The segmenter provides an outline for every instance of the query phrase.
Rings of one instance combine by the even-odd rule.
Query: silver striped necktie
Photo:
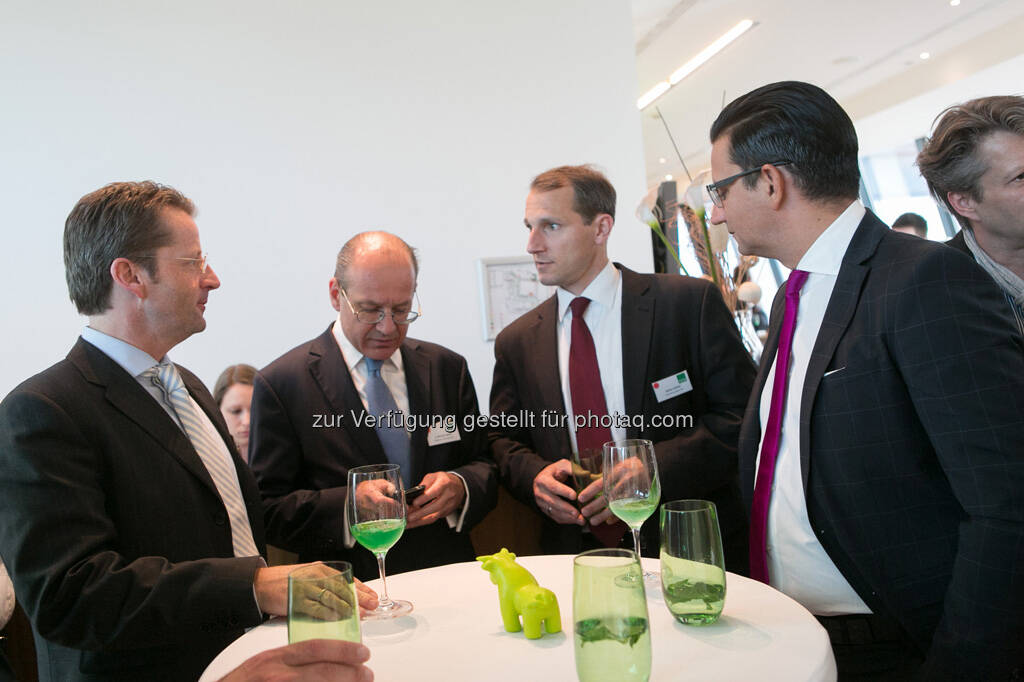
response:
[[[251,557],[259,554],[255,544],[233,461],[225,444],[215,430],[212,434],[205,425],[207,421],[199,407],[191,398],[175,366],[171,363],[162,363],[143,372],[161,391],[165,399],[178,416],[185,432],[215,484],[229,517],[232,534],[233,553],[237,557]]]

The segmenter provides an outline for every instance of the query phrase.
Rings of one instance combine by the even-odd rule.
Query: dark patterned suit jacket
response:
[[[138,382],[101,351],[80,339],[65,359],[17,387],[0,406],[0,553],[15,583],[17,594],[34,627],[41,680],[57,682],[76,680],[195,680],[219,651],[262,618],[253,593],[253,576],[262,559],[233,557],[230,523],[215,485],[185,434]],[[237,452],[213,398],[194,375],[179,367],[186,388],[218,429],[231,451],[257,545],[263,547],[262,516],[256,484]]]
[[[833,562],[873,611],[894,617],[929,660],[924,679],[1008,679],[1010,669],[1024,661],[1024,381],[1024,352],[999,288],[970,258],[938,244],[891,231],[869,211],[849,244],[812,353],[802,393],[799,442],[804,489],[811,526]],[[746,505],[751,501],[760,433],[759,407],[769,365],[777,351],[785,289],[781,288],[774,303],[771,328],[754,391],[748,405],[740,441],[741,482]]]
[[[352,562],[356,575],[364,579],[377,578],[376,559],[363,547],[344,548],[344,518],[348,468],[388,462],[375,430],[366,424],[356,425],[349,411],[363,412],[363,406],[330,326],[323,334],[278,358],[257,375],[254,389],[250,443],[251,464],[264,498],[269,542],[298,553],[303,561],[340,559]],[[411,415],[455,417],[461,440],[428,447],[426,428],[412,431],[412,479],[418,482],[427,472],[455,471],[468,483],[470,501],[462,531],[457,533],[443,519],[427,526],[409,529],[386,556],[389,574],[474,559],[468,532],[496,503],[497,483],[483,428],[464,429],[465,419],[479,416],[475,390],[464,357],[438,345],[407,338],[401,347]]]
[[[711,499],[717,505],[729,570],[747,573],[747,523],[738,492],[736,446],[742,410],[750,393],[755,370],[719,292],[707,281],[688,277],[638,274],[617,264],[622,274],[622,341],[625,408],[628,416],[644,416],[643,429],[631,424],[626,433],[628,438],[646,438],[655,443],[664,501],[687,498]],[[533,426],[491,431],[490,439],[502,479],[516,498],[535,508],[532,482],[541,469],[560,458],[572,459],[568,429],[543,427],[541,411],[564,419],[565,412],[557,356],[557,296],[551,298],[516,320],[499,334],[494,345],[496,361],[491,397],[491,415],[516,415],[525,410],[536,414]],[[544,515],[541,545],[549,553],[575,553],[581,548],[581,528],[556,524]],[[694,390],[659,403],[650,384],[686,369]],[[657,513],[644,525],[644,551],[657,550]],[[693,425],[654,426],[655,418],[692,414]]]

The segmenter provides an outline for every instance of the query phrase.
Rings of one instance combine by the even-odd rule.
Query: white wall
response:
[[[612,256],[639,270],[651,270],[648,230],[631,216],[645,189],[629,6],[626,0],[479,2],[453,0],[374,2],[138,2],[5,3],[0,10],[0,194],[3,216],[1,394],[65,354],[84,322],[67,299],[61,259],[62,222],[79,196],[113,180],[152,179],[178,187],[198,204],[201,238],[224,285],[209,298],[207,329],[171,352],[211,385],[222,367],[241,360],[260,366],[322,331],[334,316],[326,295],[335,252],[348,237],[369,227],[390,230],[407,239],[421,254],[420,296],[425,313],[412,335],[445,344],[467,356],[485,410],[493,362],[491,345],[482,341],[476,259],[524,253],[523,202],[532,175],[557,164],[592,162],[604,168],[620,193],[618,225],[611,241]]]

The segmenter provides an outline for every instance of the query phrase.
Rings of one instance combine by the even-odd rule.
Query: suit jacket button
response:
[[[215,524],[219,526],[224,526],[227,521],[227,515],[223,512],[219,512],[215,515],[214,520]]]

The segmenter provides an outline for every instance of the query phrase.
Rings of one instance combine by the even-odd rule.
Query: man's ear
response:
[[[768,201],[772,210],[778,210],[787,196],[789,188],[789,178],[783,173],[779,167],[769,164],[764,164],[761,169],[762,179],[766,184],[765,189]]]
[[[332,277],[329,283],[329,294],[332,307],[337,311],[340,312],[342,303],[341,299],[340,286],[336,278]]]
[[[607,243],[615,221],[611,215],[602,213],[595,216],[593,222],[596,228],[595,233],[595,243],[599,245]]]
[[[145,299],[147,295],[147,287],[153,280],[149,273],[144,270],[140,264],[123,257],[119,257],[112,261],[109,270],[114,285],[140,299]]]
[[[977,220],[978,216],[977,211],[977,201],[966,193],[956,192],[947,192],[947,200],[957,214],[969,220]]]

